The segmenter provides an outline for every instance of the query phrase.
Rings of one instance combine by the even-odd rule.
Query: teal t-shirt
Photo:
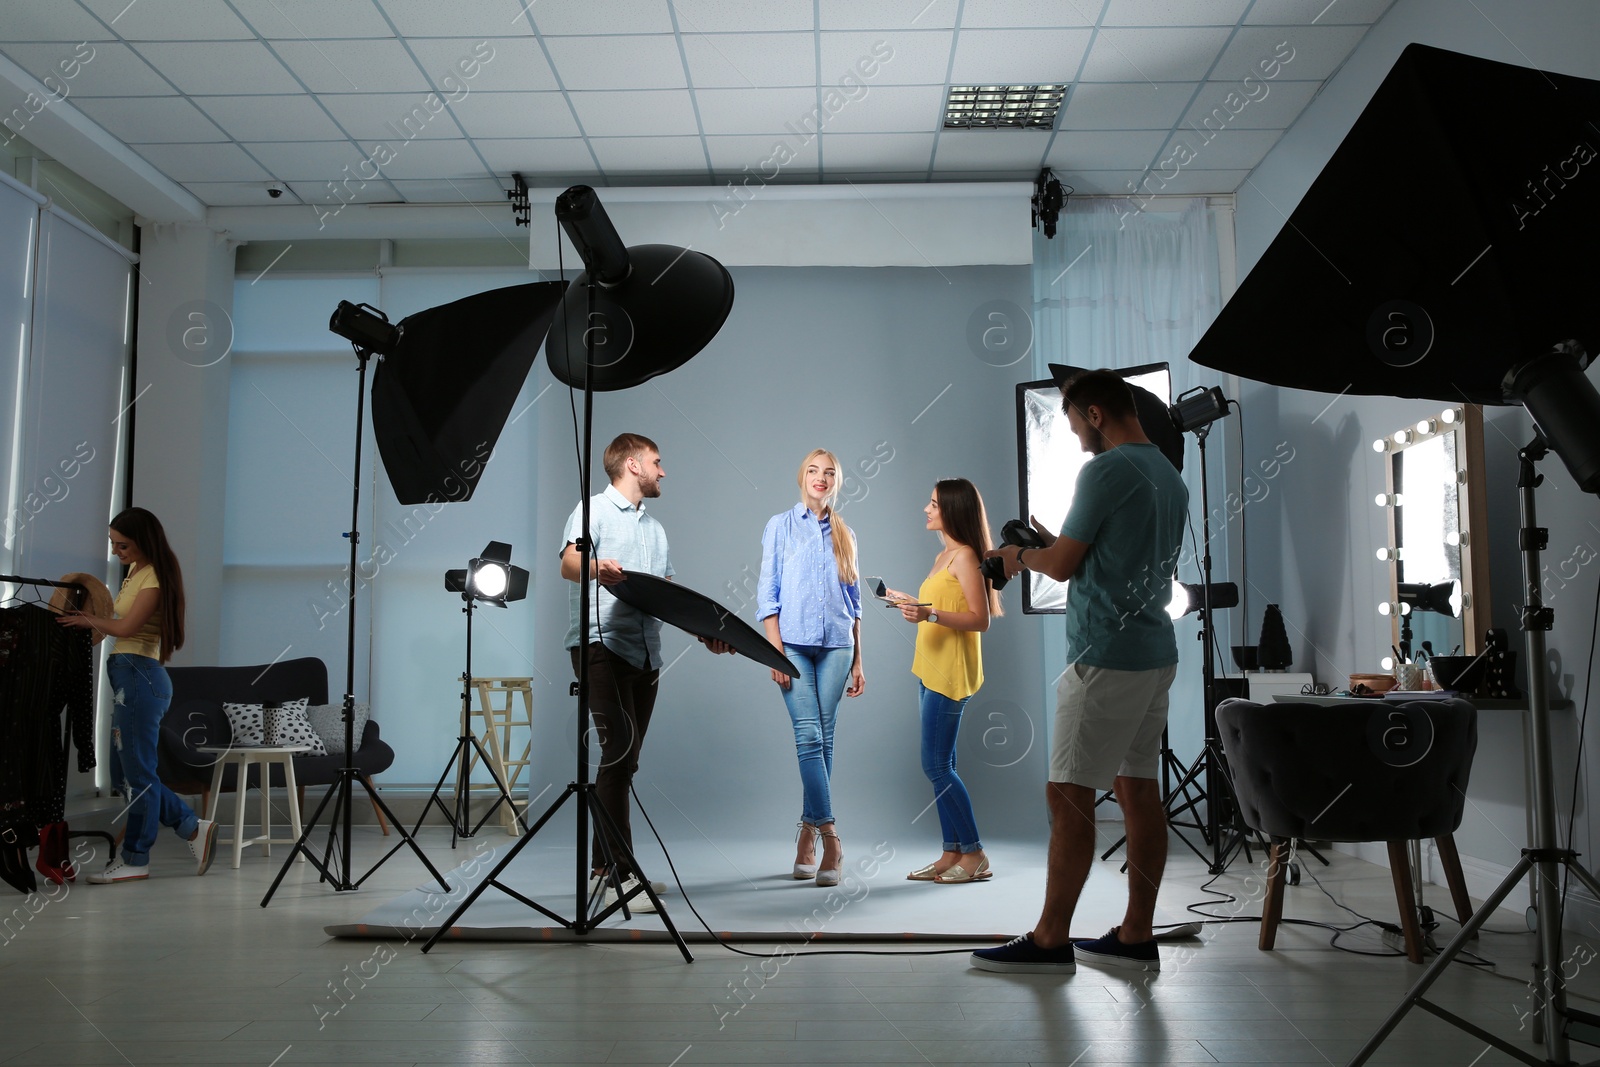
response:
[[[1141,443],[1120,445],[1090,459],[1080,470],[1073,501],[1060,533],[1091,546],[1069,584],[1067,602],[1068,662],[1116,670],[1146,670],[1177,664],[1178,654],[1172,621],[1167,610],[1189,498],[1178,471],[1155,445]]]

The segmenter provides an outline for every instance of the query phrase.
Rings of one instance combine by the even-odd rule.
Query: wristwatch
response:
[[[937,612],[931,611],[927,621],[934,623],[939,623],[939,618]]]

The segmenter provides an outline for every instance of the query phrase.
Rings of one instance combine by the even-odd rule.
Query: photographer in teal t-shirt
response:
[[[1028,568],[1069,584],[1067,603],[1069,665],[1058,686],[1047,794],[1052,823],[1045,903],[1034,930],[998,948],[975,951],[972,964],[985,970],[1064,973],[1074,970],[1077,954],[1104,966],[1160,970],[1151,924],[1167,851],[1167,827],[1158,785],[1160,743],[1178,656],[1171,619],[1166,612],[1189,498],[1176,468],[1143,432],[1128,383],[1113,371],[1097,370],[1078,375],[1063,385],[1064,407],[1072,431],[1092,457],[1080,470],[1072,505],[1059,535],[1042,548],[1007,546],[989,554],[1003,559],[1008,577]],[[1125,817],[1130,895],[1123,923],[1099,939],[1072,943],[1068,930],[1095,851],[1094,809],[1098,792],[1112,788]]]

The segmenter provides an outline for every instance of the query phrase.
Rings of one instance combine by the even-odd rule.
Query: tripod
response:
[[[587,723],[590,705],[589,636],[591,601],[588,589],[592,551],[591,530],[591,479],[593,415],[593,389],[590,376],[594,363],[595,328],[584,330],[586,355],[584,369],[583,444],[580,462],[581,498],[581,536],[578,543],[579,561],[578,679],[571,692],[577,697],[576,777],[423,945],[426,954],[455,924],[459,918],[491,885],[560,925],[579,934],[587,934],[619,908],[630,918],[627,901],[641,892],[646,893],[687,963],[694,958],[602,803],[589,776]],[[569,920],[498,880],[502,873],[569,799],[577,802],[575,849],[575,917]],[[618,900],[590,915],[596,897],[588,889],[590,819],[595,819],[601,855],[595,857],[618,892]],[[595,291],[598,283],[591,277],[588,283],[586,323],[595,321]],[[639,887],[623,894],[620,883],[622,871],[636,873]]]
[[[1211,852],[1209,858],[1179,833],[1179,837],[1202,859],[1208,861],[1208,873],[1222,873],[1241,849],[1250,860],[1249,846],[1238,818],[1238,810],[1215,719],[1215,710],[1220,700],[1214,664],[1212,559],[1210,549],[1211,531],[1206,456],[1206,447],[1210,423],[1193,429],[1199,446],[1202,501],[1202,596],[1198,637],[1203,647],[1202,663],[1204,718],[1204,740],[1200,753],[1165,798],[1168,823],[1174,830],[1187,829],[1198,831]],[[1206,802],[1206,819],[1201,822],[1195,809],[1202,800]],[[1193,822],[1180,821],[1179,816],[1186,813],[1193,817]]]
[[[1189,812],[1192,818],[1199,818],[1194,812],[1206,798],[1205,790],[1192,777],[1187,775],[1188,769],[1177,756],[1170,746],[1169,730],[1163,729],[1160,754],[1161,770],[1161,799],[1169,825],[1180,841],[1201,859],[1206,860],[1206,856],[1179,828],[1197,829],[1208,844],[1210,839],[1204,837],[1206,828],[1203,824],[1178,822],[1176,816]],[[1125,834],[1108,847],[1100,858],[1103,862],[1126,843]],[[1116,797],[1108,790],[1097,802],[1096,806]],[[1172,784],[1174,774],[1180,777],[1180,785],[1175,788]]]
[[[460,731],[456,745],[412,832],[417,833],[432,807],[437,805],[452,828],[452,850],[458,838],[472,838],[502,804],[506,804],[525,831],[526,825],[500,773],[470,726],[470,693],[472,682],[472,620],[477,601],[463,589],[463,612],[466,616],[466,662],[462,680]],[[472,823],[470,775],[475,755],[488,768],[500,795],[476,823]],[[453,810],[445,804],[439,795],[453,768],[457,773]]]
[[[1562,973],[1562,905],[1559,874],[1563,869],[1600,897],[1600,882],[1578,862],[1575,850],[1559,846],[1551,742],[1549,700],[1545,675],[1546,635],[1555,621],[1552,609],[1543,606],[1540,553],[1548,544],[1547,530],[1537,526],[1534,490],[1544,481],[1533,466],[1547,455],[1550,445],[1536,429],[1535,438],[1518,453],[1524,586],[1529,599],[1521,611],[1521,627],[1526,635],[1534,794],[1534,846],[1523,850],[1519,862],[1427,968],[1402,1002],[1351,1060],[1350,1067],[1365,1063],[1414,1005],[1419,1006],[1519,1060],[1535,1066],[1571,1064],[1569,1038],[1600,1047],[1600,1016],[1568,1008]],[[1534,908],[1537,916],[1537,948],[1533,967],[1537,998],[1533,1039],[1546,1045],[1546,1056],[1542,1060],[1424,998],[1428,989],[1529,871],[1536,871]]]
[[[354,762],[354,704],[356,629],[355,608],[359,536],[359,478],[352,481],[351,527],[345,535],[349,541],[349,579],[346,604],[347,624],[346,684],[342,709],[345,737],[345,760],[337,781],[327,790],[260,904],[266,907],[300,853],[319,871],[319,881],[332,883],[335,891],[353,891],[402,847],[409,847],[447,893],[450,887],[378,794],[361,775]],[[395,829],[401,839],[360,878],[352,879],[352,813],[353,791],[358,784]],[[356,418],[354,471],[360,470],[367,369],[373,350],[352,344],[359,363],[358,400]],[[330,815],[328,840],[320,860],[307,843],[330,802],[334,805]]]

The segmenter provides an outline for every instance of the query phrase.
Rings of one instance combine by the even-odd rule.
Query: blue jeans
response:
[[[112,744],[120,759],[127,806],[127,826],[120,853],[129,864],[145,865],[161,824],[173,828],[186,840],[198,829],[198,816],[185,802],[162,784],[158,774],[158,744],[160,723],[172,699],[172,686],[166,670],[154,658],[119,652],[108,658],[108,672],[113,695]]]
[[[830,782],[837,708],[847,684],[854,655],[854,647],[832,648],[784,644],[784,653],[800,671],[783,694],[793,726],[803,793],[802,819],[814,826],[835,821],[831,806]]]
[[[982,848],[968,791],[956,771],[956,744],[963,710],[967,699],[957,701],[919,685],[921,720],[921,767],[935,789],[935,803],[940,822],[944,851],[972,853]]]

